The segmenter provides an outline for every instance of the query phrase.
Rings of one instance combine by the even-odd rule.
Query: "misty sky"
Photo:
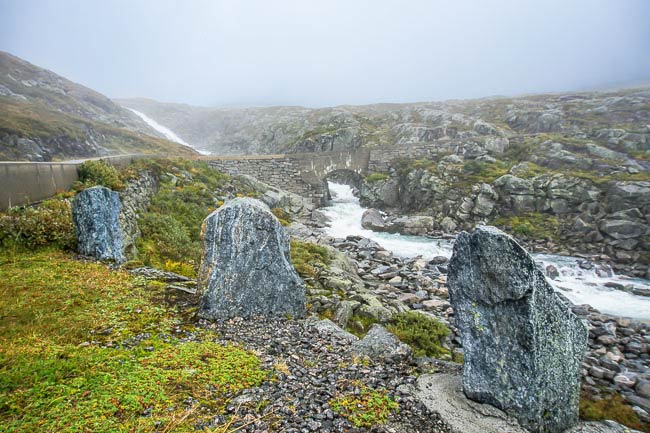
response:
[[[320,106],[382,102],[404,102],[585,89],[650,82],[650,0],[479,0],[473,1],[289,0],[230,1],[194,0],[0,0],[0,48],[112,97],[144,96],[164,101],[208,105],[293,105]]]

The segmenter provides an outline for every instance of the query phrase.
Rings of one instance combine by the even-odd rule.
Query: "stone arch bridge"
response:
[[[286,190],[311,199],[315,204],[320,205],[325,203],[329,197],[326,180],[331,174],[343,170],[363,175],[368,171],[370,153],[369,149],[359,149],[355,151],[326,152],[318,153],[301,153],[270,155],[209,156],[200,158],[207,162],[210,167],[230,175],[248,175],[272,186]]]
[[[231,175],[249,175],[267,184],[310,198],[317,205],[325,205],[329,197],[328,189],[326,180],[342,172],[353,173],[359,176],[378,171],[387,171],[394,160],[400,158],[423,158],[435,155],[440,147],[433,143],[418,143],[414,144],[387,146],[327,152],[264,155],[208,156],[202,158],[213,168]]]

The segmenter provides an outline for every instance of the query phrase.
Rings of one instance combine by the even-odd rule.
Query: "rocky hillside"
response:
[[[474,100],[399,104],[382,104],[311,109],[301,107],[219,108],[196,107],[180,104],[167,104],[145,99],[117,99],[118,104],[140,111],[173,130],[192,145],[217,153],[243,154],[322,151],[399,144],[430,143],[445,139],[462,141],[466,147],[481,147],[497,153],[507,150],[512,143],[540,133],[558,134],[564,137],[593,141],[615,151],[621,151],[636,157],[642,156],[650,147],[648,123],[650,123],[650,89],[636,89],[606,92],[538,95],[514,98],[490,98]]]
[[[189,155],[193,153],[190,149],[162,139],[158,133],[152,129],[136,115],[113,102],[105,96],[88,88],[72,82],[52,72],[31,64],[8,53],[0,52],[0,160],[21,160],[44,161],[75,157],[99,156],[122,153],[168,153]]]

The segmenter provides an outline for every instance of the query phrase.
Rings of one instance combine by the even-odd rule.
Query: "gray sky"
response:
[[[177,0],[0,0],[0,48],[112,97],[144,96],[164,101],[208,105],[236,104],[325,106],[350,103],[403,102],[584,89],[650,81],[650,0],[479,0],[473,1],[295,0]]]

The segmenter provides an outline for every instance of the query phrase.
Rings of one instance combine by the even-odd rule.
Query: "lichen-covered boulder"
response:
[[[463,389],[466,395],[473,400],[494,405],[517,418],[522,425],[534,432],[561,432],[578,422],[578,409],[581,362],[587,346],[588,331],[586,326],[555,293],[528,253],[512,238],[494,227],[479,226],[472,234],[462,232],[455,242],[453,255],[450,261],[448,281],[450,298],[455,311],[456,322],[461,332],[464,355]]]
[[[105,187],[97,186],[82,191],[76,195],[72,203],[72,214],[77,240],[77,251],[81,254],[103,260],[108,260],[120,263],[124,262],[122,233],[119,223],[119,217],[121,206],[119,194]]]
[[[248,198],[239,198],[230,201],[207,217],[202,225],[203,255],[198,278],[199,290],[202,294],[199,311],[201,317],[209,319],[219,319],[235,317],[270,316],[290,315],[294,317],[303,317],[306,313],[305,286],[290,262],[289,237],[277,219],[261,201]]]

